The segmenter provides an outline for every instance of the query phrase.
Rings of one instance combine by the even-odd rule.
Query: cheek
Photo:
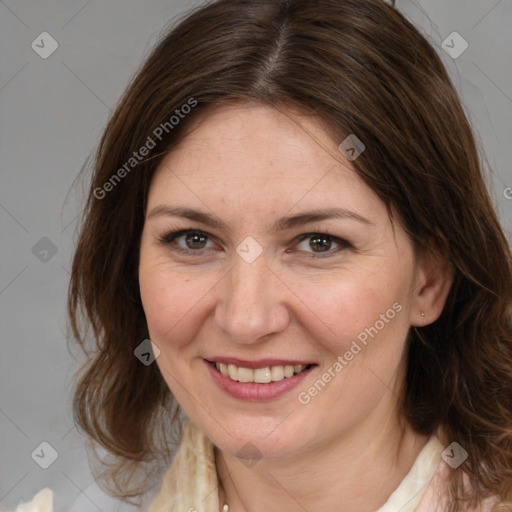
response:
[[[142,302],[151,339],[159,346],[170,348],[180,346],[190,335],[189,330],[195,324],[190,320],[200,309],[200,301],[207,291],[202,281],[181,277],[179,272],[171,272],[163,266],[159,267],[158,265],[146,266],[141,265],[139,273],[139,283]]]
[[[308,299],[302,313],[303,327],[314,336],[314,342],[320,346],[323,354],[321,371],[303,384],[299,401],[314,398],[318,411],[329,410],[331,415],[340,421],[354,420],[374,407],[391,386],[398,367],[400,366],[408,328],[406,319],[406,283],[397,279],[380,279],[371,273],[360,272],[357,276],[345,274],[343,279],[325,281],[323,287],[317,285],[301,291]],[[327,392],[323,393],[324,385],[318,381],[327,382]],[[347,409],[353,412],[347,415]]]
[[[298,321],[302,323],[309,331],[318,333],[318,337],[329,351],[335,354],[340,354],[349,349],[352,341],[359,339],[362,343],[377,331],[380,335],[395,329],[398,325],[397,318],[403,308],[400,286],[389,283],[381,284],[373,273],[367,272],[359,272],[337,278],[333,276],[308,282],[295,289],[296,295],[300,298],[303,305]]]

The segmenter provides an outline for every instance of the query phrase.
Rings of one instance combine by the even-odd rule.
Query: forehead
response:
[[[241,215],[277,212],[335,206],[361,210],[367,213],[385,210],[385,206],[376,195],[355,172],[351,164],[338,149],[338,144],[317,118],[281,112],[273,108],[257,104],[238,104],[218,108],[196,120],[182,141],[166,156],[157,169],[150,188],[149,207],[161,202],[180,201],[217,210],[230,204]]]

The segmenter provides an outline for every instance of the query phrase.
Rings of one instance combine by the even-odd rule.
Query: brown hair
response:
[[[138,287],[138,253],[148,191],[153,173],[164,156],[187,134],[185,128],[206,109],[236,101],[254,101],[279,108],[293,108],[323,120],[339,142],[353,132],[367,148],[352,164],[357,173],[399,217],[418,250],[447,245],[447,256],[454,268],[454,281],[443,312],[437,321],[423,328],[411,328],[407,342],[407,371],[402,412],[417,432],[429,435],[441,426],[450,442],[456,441],[469,453],[466,462],[450,473],[453,511],[465,503],[476,504],[489,493],[508,497],[512,491],[512,341],[509,309],[512,292],[512,279],[509,248],[488,196],[472,131],[445,68],[431,45],[401,14],[381,0],[220,0],[194,10],[161,40],[125,92],[107,126],[97,152],[93,176],[73,263],[68,306],[73,336],[85,351],[88,328],[92,330],[94,349],[77,384],[73,403],[76,423],[115,459],[102,477],[118,490],[105,489],[125,499],[143,492],[142,482],[128,489],[133,469],[169,453],[168,427],[176,421],[176,404],[156,364],[145,366],[134,355],[134,349],[149,336]],[[130,161],[143,145],[150,146],[149,137],[155,144],[142,159]],[[462,470],[471,478],[472,491],[465,494],[462,482]]]

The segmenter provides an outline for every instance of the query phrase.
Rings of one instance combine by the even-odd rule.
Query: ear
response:
[[[415,286],[413,290],[411,317],[411,325],[418,327],[429,325],[438,319],[442,312],[453,282],[454,272],[453,266],[446,255],[448,255],[447,244],[441,246],[437,243],[432,242],[429,249],[424,249],[418,257],[416,265],[416,275]]]

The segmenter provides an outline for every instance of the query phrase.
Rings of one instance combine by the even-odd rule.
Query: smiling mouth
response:
[[[254,383],[265,384],[273,382],[277,382],[297,375],[315,365],[311,364],[306,365],[302,364],[296,365],[276,365],[253,369],[241,367],[235,365],[209,361],[209,362],[219,373],[233,381],[245,383]]]

